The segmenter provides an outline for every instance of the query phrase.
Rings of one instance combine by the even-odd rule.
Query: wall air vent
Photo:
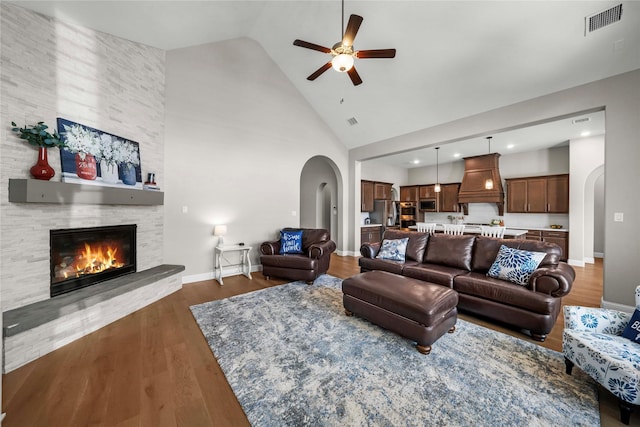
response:
[[[585,36],[594,31],[604,27],[621,20],[622,12],[622,4],[618,4],[618,5],[608,9],[592,15],[585,17]]]
[[[357,119],[354,117],[350,117],[352,118],[347,119],[347,122],[352,126],[357,125],[358,123]]]
[[[573,119],[572,121],[572,124],[576,124],[583,123],[591,121],[591,118],[589,117],[584,117],[582,118]]]

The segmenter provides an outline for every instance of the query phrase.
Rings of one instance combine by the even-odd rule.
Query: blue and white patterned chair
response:
[[[565,360],[567,374],[571,374],[574,363],[603,387],[615,395],[618,399],[621,413],[621,421],[625,424],[629,423],[630,415],[636,405],[640,405],[640,345],[626,338],[621,336],[633,314],[620,311],[598,308],[571,306],[564,306],[564,313],[565,328],[563,334],[563,352]]]

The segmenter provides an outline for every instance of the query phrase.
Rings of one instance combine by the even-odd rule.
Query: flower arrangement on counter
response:
[[[461,216],[449,215],[448,214],[447,218],[451,223],[456,224],[460,224],[464,223],[464,216],[460,215]]]

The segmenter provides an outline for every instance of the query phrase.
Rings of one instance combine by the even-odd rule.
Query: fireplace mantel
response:
[[[78,204],[119,205],[164,205],[164,193],[160,191],[143,190],[78,184],[30,179],[9,179],[9,202],[18,203]]]

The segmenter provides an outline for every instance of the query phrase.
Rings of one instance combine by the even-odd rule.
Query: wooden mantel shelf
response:
[[[132,189],[79,184],[29,179],[9,179],[9,202],[18,203],[80,204],[117,205],[164,205],[164,193],[159,191]]]

